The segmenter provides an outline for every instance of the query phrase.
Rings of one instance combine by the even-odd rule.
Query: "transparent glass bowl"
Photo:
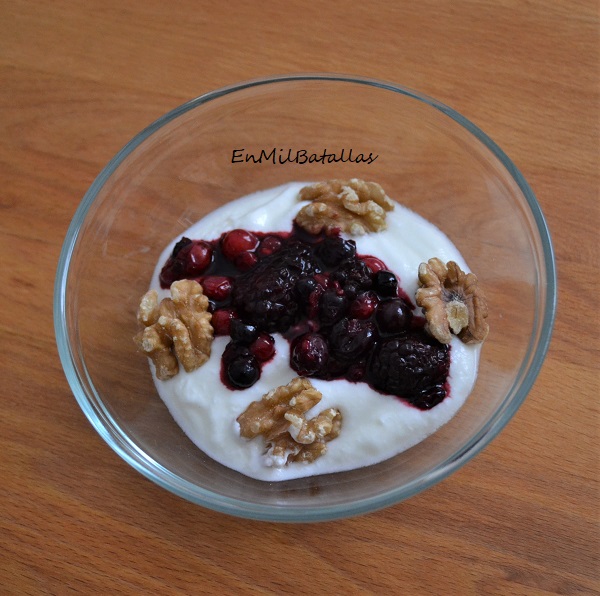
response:
[[[105,167],[86,194],[70,225],[60,258],[55,289],[54,312],[58,348],[67,379],[85,415],[112,449],[143,475],[172,492],[205,507],[243,517],[279,521],[319,521],[360,514],[397,503],[445,478],[486,446],[510,420],[529,392],[545,357],[554,321],[556,292],[555,268],[550,237],[540,208],[526,181],[501,149],[472,123],[439,102],[397,85],[364,78],[333,75],[296,75],[251,81],[203,95],[168,113],[135,137]],[[293,181],[311,181],[355,177],[379,182],[389,195],[434,223],[451,238],[484,285],[489,301],[491,331],[483,347],[477,384],[466,404],[451,421],[419,445],[378,465],[343,473],[276,483],[255,481],[214,462],[191,443],[170,416],[154,388],[147,361],[137,353],[132,339],[137,329],[135,313],[160,254],[169,241],[216,207],[249,193]],[[346,154],[379,156],[371,163],[280,163],[266,158],[260,163],[237,161],[246,154],[270,154],[274,148],[277,156],[297,152]]]

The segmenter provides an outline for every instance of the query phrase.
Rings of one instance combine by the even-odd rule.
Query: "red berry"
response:
[[[257,252],[261,257],[270,255],[276,252],[281,248],[282,244],[281,239],[275,236],[266,236],[261,242],[257,250]]]
[[[210,264],[212,259],[212,248],[207,242],[201,241],[197,241],[192,244],[186,256],[186,271],[188,275],[198,275],[204,272]]]
[[[310,319],[314,319],[318,316],[320,300],[323,293],[321,286],[311,292],[308,298],[308,308],[307,306],[308,314]]]
[[[301,375],[311,375],[325,372],[329,354],[328,344],[322,335],[315,333],[308,333],[295,340],[292,346],[291,357],[291,367]]]
[[[221,242],[221,250],[226,258],[232,261],[241,253],[254,250],[257,246],[259,241],[257,237],[252,233],[242,229],[235,229],[225,234]]]
[[[231,322],[236,316],[235,311],[231,309],[224,308],[215,310],[212,316],[211,323],[213,327],[215,335],[220,336],[230,336]]]
[[[251,353],[255,356],[258,361],[265,362],[271,359],[275,353],[275,341],[273,337],[265,333],[261,333],[255,341],[251,344],[250,349]]]
[[[318,273],[314,275],[314,279],[321,288],[325,289],[329,288],[330,284],[329,275],[325,273]]]
[[[350,303],[349,311],[350,317],[358,319],[366,319],[370,317],[374,311],[379,301],[377,295],[371,291],[367,291],[358,295],[354,301]]]
[[[209,276],[202,278],[200,282],[207,297],[217,302],[225,301],[230,295],[232,288],[231,280],[227,277],[221,276]]]
[[[251,268],[257,263],[258,259],[255,253],[247,251],[239,254],[235,257],[235,264],[237,268],[241,271],[246,271]]]
[[[372,273],[376,273],[379,271],[387,269],[386,265],[379,259],[375,257],[369,256],[365,256],[360,259],[365,263]]]

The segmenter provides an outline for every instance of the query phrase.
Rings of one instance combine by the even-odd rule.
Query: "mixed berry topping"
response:
[[[215,335],[228,336],[230,340],[222,356],[221,379],[231,389],[249,388],[260,378],[262,366],[274,357],[275,351],[274,333],[281,333],[290,343],[290,365],[299,375],[328,380],[344,378],[352,382],[365,382],[378,391],[395,395],[421,409],[430,409],[445,399],[450,359],[449,347],[430,337],[423,328],[423,319],[413,314],[414,306],[400,286],[397,276],[377,257],[357,255],[355,241],[342,239],[338,233],[311,234],[295,226],[291,232],[267,234],[238,229],[226,233],[213,241],[182,239],[176,244],[160,275],[161,287],[168,288],[173,281],[184,278],[195,279],[202,285],[209,301]]]

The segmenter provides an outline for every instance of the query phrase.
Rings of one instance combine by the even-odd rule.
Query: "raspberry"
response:
[[[446,383],[450,361],[449,347],[435,343],[424,334],[414,333],[406,336],[391,338],[380,342],[370,360],[368,373],[372,386],[382,392],[399,396],[420,409],[430,409],[442,401],[446,394]]]

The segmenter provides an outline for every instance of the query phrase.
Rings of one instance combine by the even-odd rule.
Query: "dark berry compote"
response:
[[[340,379],[366,383],[377,391],[397,396],[420,409],[430,409],[442,401],[447,395],[450,349],[429,336],[424,329],[423,318],[414,315],[414,305],[401,288],[396,275],[377,257],[356,254],[356,243],[335,233],[313,235],[295,226],[290,233],[261,233],[238,229],[230,231],[211,241],[182,238],[176,245],[160,273],[161,287],[168,288],[173,281],[186,278],[198,280],[209,300],[215,334],[231,337],[222,356],[221,379],[231,389],[244,389],[251,386],[260,378],[262,365],[275,355],[275,343],[272,334],[279,333],[290,342],[290,365],[299,375],[327,380]]]

